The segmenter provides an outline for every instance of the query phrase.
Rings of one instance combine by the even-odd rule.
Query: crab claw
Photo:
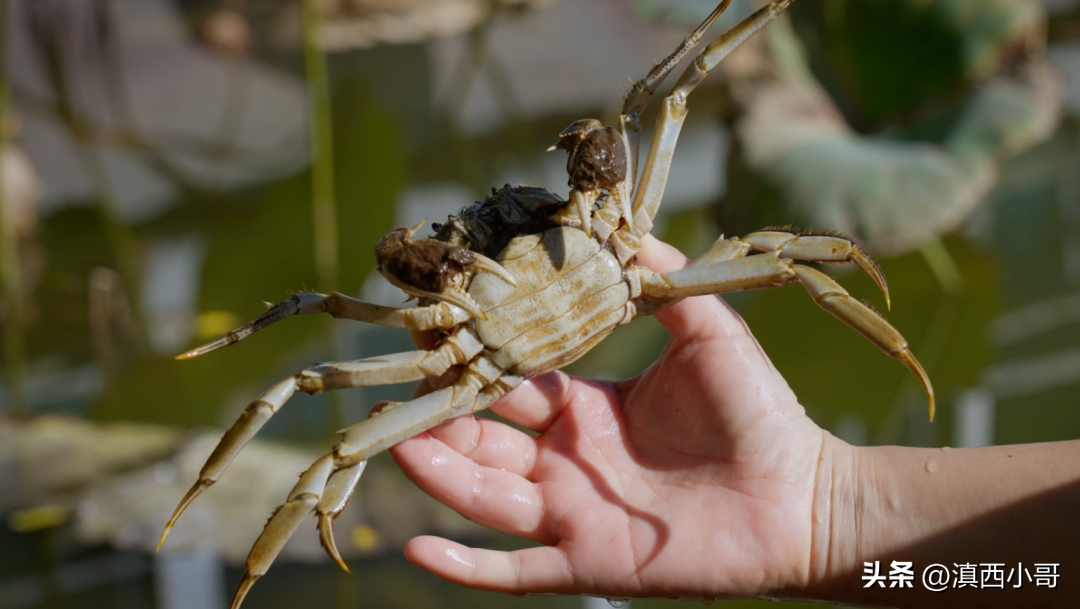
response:
[[[495,275],[502,279],[512,286],[517,287],[517,281],[510,272],[497,262],[483,255],[473,252],[476,259],[470,266],[473,270],[487,272]]]
[[[483,320],[487,319],[486,315],[477,302],[466,292],[459,287],[453,285],[445,287],[442,291],[436,292],[418,289],[414,286],[402,281],[391,275],[385,276],[391,284],[403,290],[412,297],[421,298],[426,298],[443,302],[460,308],[469,313],[472,317]]]
[[[410,228],[398,228],[384,236],[375,247],[375,254],[379,270],[389,282],[412,296],[432,299],[456,306],[468,312],[475,318],[486,319],[485,315],[476,302],[462,289],[465,272],[486,272],[494,274],[510,284],[516,286],[515,278],[498,263],[487,257],[460,246],[433,239],[422,239],[414,241],[412,237],[423,223]]]

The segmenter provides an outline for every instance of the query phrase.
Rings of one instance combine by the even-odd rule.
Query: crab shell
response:
[[[472,281],[468,292],[486,313],[487,320],[476,319],[476,330],[495,364],[513,375],[531,377],[559,368],[577,359],[606,337],[625,318],[630,291],[617,258],[607,249],[578,229],[557,227],[539,234],[516,237],[495,259],[519,281],[515,288],[490,273],[478,273]]]

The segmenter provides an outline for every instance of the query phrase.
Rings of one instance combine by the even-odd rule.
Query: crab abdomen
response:
[[[516,288],[489,274],[481,273],[474,278],[469,293],[486,313],[487,320],[477,320],[476,327],[480,338],[491,352],[493,361],[513,375],[535,376],[568,364],[580,357],[609,334],[623,320],[629,293],[619,262],[611,253],[581,231],[573,228],[556,228],[539,234],[516,237],[496,258],[518,281]]]

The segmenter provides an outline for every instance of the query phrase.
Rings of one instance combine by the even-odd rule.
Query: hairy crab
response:
[[[638,183],[639,117],[656,88],[695,45],[731,0],[724,0],[705,21],[628,93],[617,127],[605,127],[595,119],[578,120],[561,133],[557,148],[568,150],[569,201],[538,187],[505,187],[436,228],[436,238],[416,239],[420,225],[390,231],[375,247],[378,269],[392,283],[421,302],[415,309],[378,306],[340,294],[298,293],[225,337],[181,355],[178,359],[192,358],[238,341],[290,315],[320,313],[397,328],[439,331],[436,349],[314,366],[276,384],[250,404],[221,441],[164,529],[162,542],[188,505],[219,478],[232,459],[297,390],[313,394],[345,388],[417,381],[461,365],[465,370],[454,384],[410,401],[393,404],[341,432],[342,440],[304,472],[284,503],[272,516],[251,551],[232,608],[237,608],[254,582],[264,574],[287,540],[314,510],[322,542],[330,555],[344,568],[334,542],[332,523],[349,499],[369,458],[450,418],[484,409],[528,378],[554,370],[582,356],[618,326],[687,297],[802,283],[815,302],[900,360],[920,378],[928,394],[932,419],[934,404],[930,381],[898,331],[822,272],[794,262],[855,263],[872,276],[889,302],[887,283],[879,268],[851,239],[840,234],[773,228],[739,238],[719,239],[685,269],[659,274],[633,263],[642,238],[649,232],[662,198],[676,141],[687,113],[687,96],[729,52],[776,17],[792,0],[769,3],[705,48],[690,64],[663,103],[653,139]]]

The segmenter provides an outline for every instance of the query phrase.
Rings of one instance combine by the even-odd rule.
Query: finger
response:
[[[506,470],[527,479],[535,465],[538,448],[536,439],[503,423],[488,419],[473,417],[462,417],[439,425],[429,430],[432,436],[460,454],[482,466]]]
[[[494,403],[491,408],[494,412],[518,425],[542,433],[548,429],[568,407],[576,401],[610,401],[616,398],[610,382],[585,379],[570,376],[560,371],[554,371],[525,381],[511,392]]]
[[[688,298],[662,309],[654,315],[667,330],[675,341],[690,342],[751,335],[745,322],[737,312],[718,296]],[[637,261],[655,272],[663,272],[685,268],[690,261],[677,248],[656,239],[649,234],[642,241],[642,246],[637,255]]]
[[[547,535],[541,528],[543,505],[538,486],[512,472],[480,465],[460,454],[426,432],[400,444],[391,450],[391,454],[406,474],[425,492],[454,509],[468,519],[502,532],[540,541]]]
[[[511,392],[498,400],[491,406],[491,410],[510,421],[524,427],[541,433],[547,430],[568,404],[571,398],[571,386],[576,380],[561,371],[554,371],[525,381]]]
[[[505,552],[470,548],[438,537],[422,536],[410,540],[405,548],[406,558],[412,563],[422,567],[451,582],[468,587],[515,594],[538,593],[577,593],[570,563],[564,552],[558,547],[548,546]]]

